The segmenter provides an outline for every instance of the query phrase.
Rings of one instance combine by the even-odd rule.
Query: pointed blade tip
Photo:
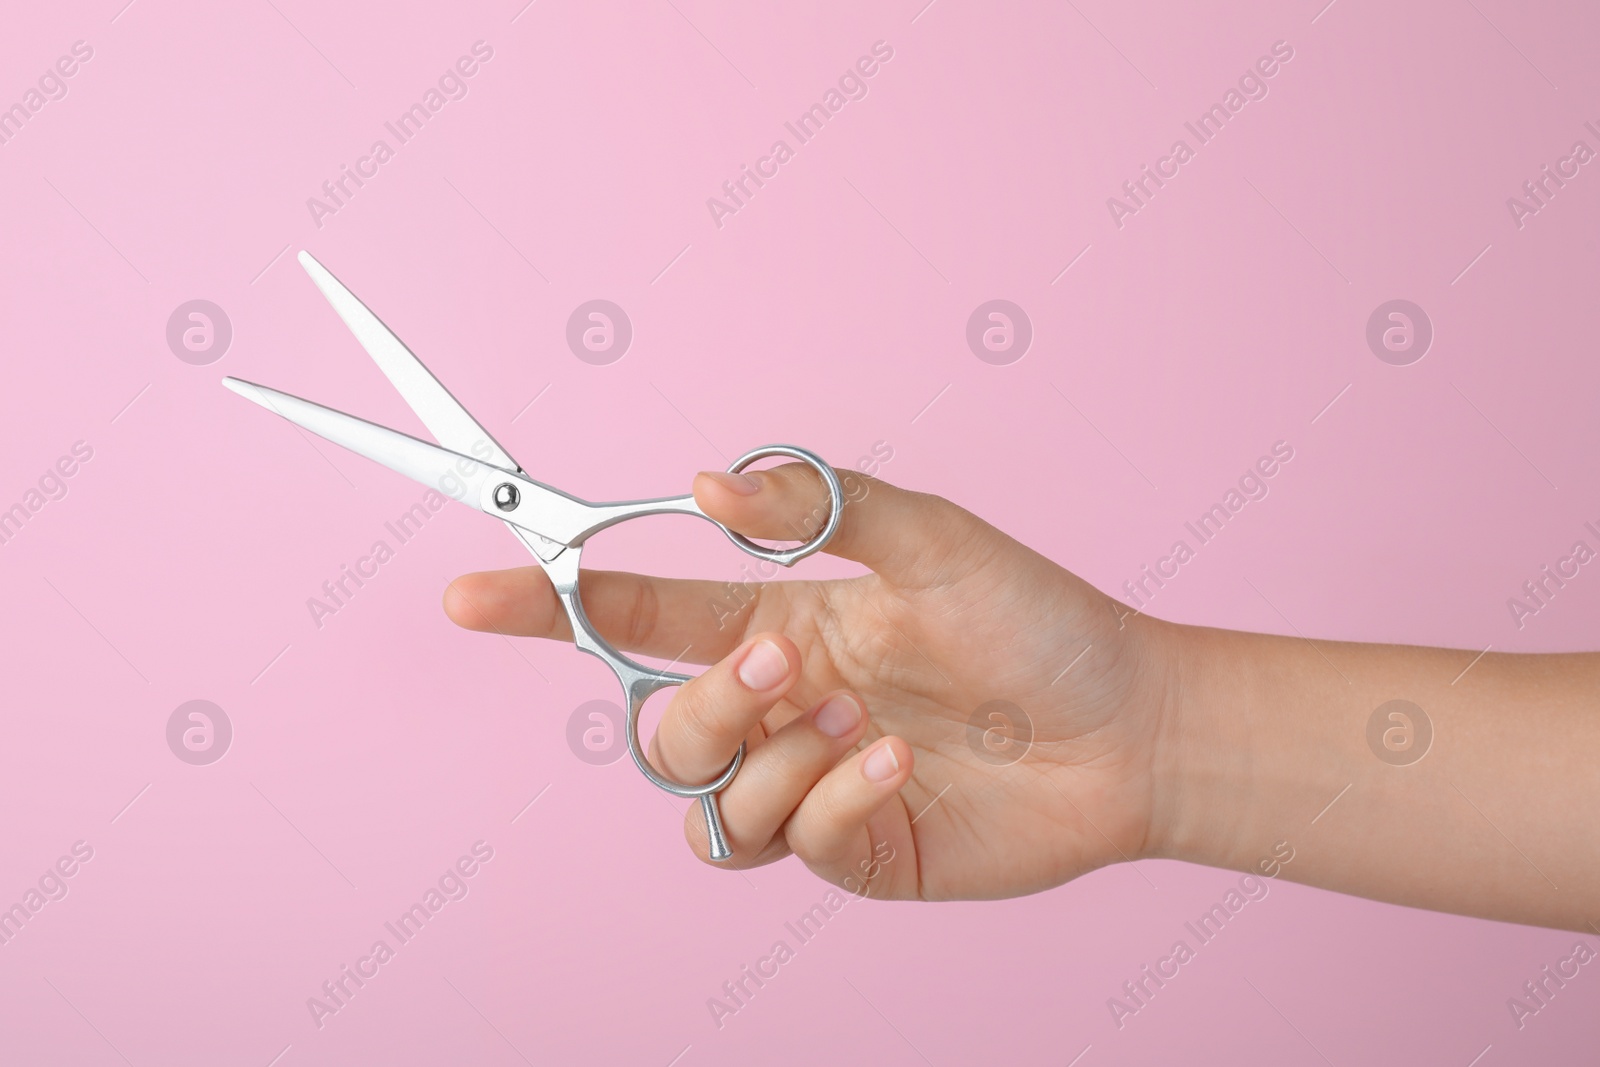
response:
[[[222,378],[222,384],[231,391],[269,410],[276,410],[265,393],[274,392],[267,387],[231,376]]]

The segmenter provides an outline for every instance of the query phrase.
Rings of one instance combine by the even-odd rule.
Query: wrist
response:
[[[1338,643],[1325,643],[1326,652],[1301,639],[1167,623],[1163,638],[1173,686],[1157,731],[1152,760],[1152,826],[1145,854],[1236,870],[1257,870],[1276,844],[1305,835],[1324,809],[1373,769],[1360,726],[1362,712],[1380,700],[1370,685],[1356,685],[1327,658],[1340,656]]]
[[[1239,640],[1249,635],[1160,621],[1149,635],[1166,684],[1160,687],[1152,736],[1150,825],[1143,853],[1148,858],[1166,858],[1233,868],[1246,861],[1232,854],[1243,835],[1241,825],[1254,787],[1247,711],[1251,681]]]

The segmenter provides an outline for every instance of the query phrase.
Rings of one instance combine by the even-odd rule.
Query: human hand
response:
[[[684,783],[710,781],[746,742],[745,765],[718,799],[736,867],[747,868],[796,854],[821,877],[859,893],[892,898],[995,898],[1034,892],[1146,851],[1156,800],[1154,754],[1169,693],[1160,622],[1131,614],[1064,569],[947,500],[839,472],[866,492],[850,502],[826,552],[866,565],[871,573],[849,579],[760,583],[738,613],[715,610],[727,597],[721,583],[585,570],[580,587],[587,614],[608,642],[632,653],[713,665],[675,692],[650,745],[650,760],[663,773]],[[703,473],[694,482],[695,497],[706,514],[751,538],[788,539],[827,500],[819,478],[802,464],[743,474]],[[449,618],[470,629],[570,641],[571,627],[542,569],[526,567],[459,577],[443,597]],[[1009,702],[1031,722],[1031,743],[1019,723],[973,716],[990,701]],[[706,832],[698,804],[686,811],[685,833],[695,853],[706,858]]]

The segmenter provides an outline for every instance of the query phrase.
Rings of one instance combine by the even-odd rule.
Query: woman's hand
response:
[[[719,800],[736,868],[764,864],[794,853],[821,877],[855,892],[891,898],[992,898],[1031,893],[1147,851],[1159,799],[1153,769],[1172,687],[1161,623],[1131,614],[1072,574],[948,501],[840,471],[855,496],[826,552],[866,565],[872,573],[845,580],[753,584],[736,613],[723,583],[585,571],[580,588],[588,616],[613,646],[647,656],[713,665],[675,693],[650,746],[651,761],[664,775],[689,783],[709,781],[723,770],[742,740],[749,746],[743,767]],[[695,497],[706,513],[749,537],[790,540],[827,500],[819,478],[802,464],[746,474],[701,473]],[[462,627],[570,641],[570,626],[541,568],[524,568],[462,576],[445,592],[445,610]],[[696,854],[706,857],[706,834],[698,804],[686,812],[685,833]]]
[[[829,550],[872,571],[847,580],[775,582],[750,587],[746,607],[731,614],[725,584],[586,572],[581,590],[589,616],[613,645],[649,656],[714,664],[674,694],[649,750],[656,768],[683,783],[711,781],[746,741],[746,763],[720,799],[736,867],[797,855],[817,874],[853,892],[893,898],[994,898],[1038,891],[1115,861],[1161,856],[1256,872],[1398,903],[1518,922],[1600,931],[1600,780],[1591,763],[1600,746],[1600,653],[1535,655],[1321,641],[1175,625],[1136,614],[952,503],[841,471],[852,492]],[[791,465],[749,475],[700,474],[694,486],[702,510],[749,537],[792,540],[824,514],[822,483],[808,467]],[[445,595],[446,610],[461,626],[569,640],[570,627],[541,569],[529,568],[459,578]],[[705,827],[697,804],[684,822],[691,848],[706,857]],[[1393,723],[1416,748],[1389,751]]]

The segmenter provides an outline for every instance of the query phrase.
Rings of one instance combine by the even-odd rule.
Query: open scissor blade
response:
[[[484,493],[485,485],[504,480],[509,472],[464,455],[295,396],[229,376],[222,381],[226,387],[311,432],[437,490],[442,494],[491,514]]]
[[[483,457],[489,464],[511,471],[520,471],[520,467],[387,326],[311,254],[301,250],[297,259],[354,335],[440,444],[455,453]]]

